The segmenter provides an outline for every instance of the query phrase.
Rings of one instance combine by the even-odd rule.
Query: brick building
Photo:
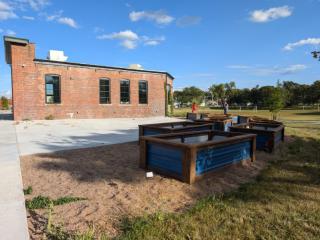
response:
[[[13,112],[13,116],[15,120],[31,119],[44,119],[52,115],[55,119],[74,118],[102,118],[125,117],[139,117],[162,116],[166,115],[166,108],[168,101],[168,95],[172,93],[173,76],[166,72],[95,65],[61,61],[57,61],[35,58],[35,44],[31,43],[25,39],[4,36],[6,62],[11,65]]]

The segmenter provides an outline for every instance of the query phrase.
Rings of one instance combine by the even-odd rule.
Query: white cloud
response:
[[[167,14],[162,10],[157,10],[159,11],[137,11],[139,12],[134,11],[129,14],[129,16],[130,20],[134,22],[146,19],[147,20],[156,22],[158,24],[163,25],[170,24],[174,19],[175,18]]]
[[[147,36],[142,36],[141,38],[144,43],[144,45],[153,46],[159,45],[161,42],[165,41],[165,37],[163,36],[159,37],[151,38]]]
[[[15,33],[14,31],[10,29],[4,30],[5,29],[0,29],[0,33],[5,34],[3,35],[8,35],[12,36],[16,35],[16,31]]]
[[[230,65],[226,67],[229,67],[227,68],[236,69],[247,69],[252,67],[245,65]]]
[[[7,35],[14,36],[16,35],[16,32],[12,30],[9,29],[5,31],[6,36]]]
[[[304,70],[308,67],[307,66],[302,64],[293,64],[295,65],[281,66],[275,66],[269,67],[263,66],[259,66],[239,65],[231,65],[226,67],[233,69],[237,69],[245,72],[246,73],[258,76],[263,76],[282,75],[290,75],[295,74]]]
[[[130,40],[135,41],[133,40],[138,40],[139,38],[137,34],[130,30],[124,30],[126,31],[121,31],[117,33],[107,34],[102,35],[97,38],[100,39],[119,39]]]
[[[320,45],[320,38],[306,38],[308,39],[304,39],[293,43],[289,43],[282,49],[288,51],[292,50],[296,47],[298,47],[306,45]]]
[[[79,26],[75,20],[73,18],[62,16],[64,11],[60,10],[51,15],[47,15],[46,13],[43,14],[46,18],[47,21],[55,21],[61,24],[63,24],[73,28],[79,28]]]
[[[122,41],[121,44],[122,46],[128,49],[135,49],[137,46],[137,42],[135,41],[130,40],[126,39]]]
[[[201,22],[202,18],[197,16],[185,16],[180,18],[176,21],[176,25],[180,27],[186,27],[199,24]]]
[[[33,10],[38,11],[45,7],[46,6],[50,4],[50,1],[48,0],[20,0],[21,3],[24,3],[30,6]]]
[[[134,49],[139,45],[137,44],[142,43],[145,45],[151,46],[155,46],[159,44],[165,40],[165,36],[150,38],[152,37],[144,36],[140,36],[136,33],[130,30],[126,30],[124,31],[116,32],[109,34],[104,34],[97,36],[97,39],[104,40],[120,40],[120,45],[128,49]]]
[[[31,16],[23,16],[22,18],[26,20],[30,20],[31,21],[35,20],[35,18]]]
[[[69,17],[61,17],[57,19],[57,22],[63,24],[67,25],[73,28],[78,28],[78,25],[75,20]]]
[[[45,13],[42,15],[46,16],[46,20],[48,21],[52,21],[56,20],[62,16],[63,12],[64,11],[60,10],[51,15],[48,15]]]
[[[12,6],[11,7],[8,3],[1,1],[0,2],[0,21],[2,20],[13,19],[11,18],[15,18],[19,17],[14,13]]]
[[[103,40],[108,39],[117,39],[121,40],[121,45],[126,48],[129,49],[133,49],[137,47],[137,41],[139,40],[139,36],[134,32],[130,30],[126,30],[124,31],[117,32],[110,34],[105,34],[98,36],[97,35],[97,39]]]
[[[272,21],[281,18],[285,18],[291,16],[293,11],[291,7],[287,6],[281,6],[283,7],[278,7],[272,8],[265,10],[261,10],[263,9],[252,11],[250,14],[250,20],[254,22],[262,23]]]

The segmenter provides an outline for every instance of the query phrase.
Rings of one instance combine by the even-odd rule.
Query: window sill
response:
[[[64,104],[61,103],[45,103],[45,106],[60,106]]]
[[[98,105],[103,106],[112,106],[114,104],[110,103],[101,104],[103,103],[101,103]]]

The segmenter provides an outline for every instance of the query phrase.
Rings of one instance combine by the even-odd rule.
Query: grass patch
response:
[[[289,134],[294,131],[297,135],[292,142],[280,148],[266,169],[262,171],[254,182],[244,184],[236,191],[219,196],[211,196],[200,201],[190,210],[180,214],[167,214],[159,213],[149,216],[124,220],[122,226],[123,234],[116,239],[319,239],[320,233],[320,140],[311,136],[318,136],[315,132],[320,130],[316,128],[312,134],[308,130],[292,128],[288,129]]]
[[[31,210],[38,209],[45,209],[50,207],[50,204],[53,204],[53,206],[61,205],[66,204],[73,202],[79,201],[86,200],[86,198],[74,197],[72,197],[68,196],[59,198],[55,200],[53,200],[48,197],[39,195],[40,196],[34,197],[34,198],[30,200],[26,200],[26,208]]]
[[[284,121],[296,121],[294,120],[303,121],[320,121],[320,113],[314,110],[281,110],[279,114],[279,120]],[[229,112],[230,114],[241,115],[255,116],[268,118],[270,119],[272,118],[272,114],[267,110],[258,110],[257,112],[253,110],[230,110]],[[178,109],[174,109],[173,117],[186,117],[187,112],[191,112],[191,108],[180,108]],[[200,113],[202,113],[223,114],[223,109],[219,110],[215,109],[211,109],[206,107],[200,107],[198,111]]]
[[[24,195],[31,195],[33,191],[32,187],[30,186],[29,186],[25,189],[23,189]]]

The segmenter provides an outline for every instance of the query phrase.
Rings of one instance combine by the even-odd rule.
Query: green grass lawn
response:
[[[317,112],[317,110],[282,110],[279,114],[279,120],[284,121],[289,121],[287,120],[294,121],[296,120],[301,121],[320,121],[320,112]],[[267,110],[259,110],[256,112],[252,110],[245,110],[241,111],[237,110],[230,110],[229,113],[237,115],[245,115],[254,116],[265,117],[271,119],[271,113]],[[191,112],[191,108],[182,108],[180,109],[174,109],[174,113],[173,116],[180,117],[185,117],[187,112]],[[223,114],[223,110],[214,110],[207,108],[200,108],[198,112],[203,113]]]
[[[236,191],[220,196],[211,196],[199,202],[189,210],[180,214],[170,214],[160,213],[150,216],[126,221],[123,227],[123,234],[117,239],[320,239],[320,125],[293,123],[288,123],[286,130],[286,136],[292,136],[290,141],[280,147],[274,155],[274,160],[268,166],[254,181],[243,185]],[[281,120],[314,120],[320,120],[319,112],[312,115],[311,111],[282,111]],[[266,116],[268,111],[260,111],[252,115]],[[247,110],[244,114],[250,114]]]

